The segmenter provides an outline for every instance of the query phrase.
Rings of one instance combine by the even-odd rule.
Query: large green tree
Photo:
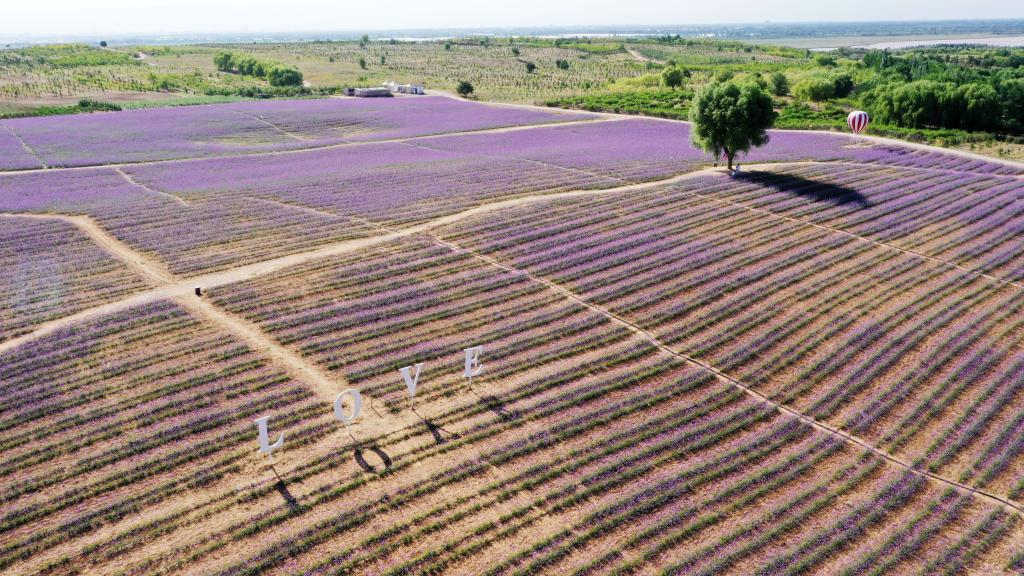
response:
[[[710,84],[696,93],[691,107],[690,118],[693,123],[692,138],[695,145],[713,154],[717,160],[724,155],[728,161],[730,170],[737,152],[747,152],[752,147],[765,145],[769,140],[768,130],[773,124],[777,115],[773,108],[772,98],[757,85],[750,83],[740,86],[731,82]]]

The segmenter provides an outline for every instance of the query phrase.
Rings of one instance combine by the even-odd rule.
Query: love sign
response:
[[[351,388],[345,390],[337,395],[333,404],[334,415],[336,419],[347,427],[356,421],[361,415],[363,403],[363,398],[358,390]],[[259,453],[266,455],[272,462],[272,454],[283,447],[285,440],[285,433],[280,433],[277,440],[271,445],[268,429],[269,416],[263,416],[252,421],[257,425]],[[483,370],[481,359],[484,347],[480,345],[464,349],[465,358],[464,365],[464,376],[472,383],[472,378],[480,374]],[[399,371],[408,393],[410,401],[414,401],[417,390],[423,363],[418,363],[413,366],[402,367]]]

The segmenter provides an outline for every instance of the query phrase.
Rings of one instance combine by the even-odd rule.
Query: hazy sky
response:
[[[365,30],[411,28],[719,23],[775,21],[780,22],[823,21],[996,18],[1024,18],[1024,0],[734,0],[728,1],[654,0],[282,0],[4,0],[0,5],[0,36],[40,36],[56,34],[122,34],[188,32],[236,32],[334,30]]]

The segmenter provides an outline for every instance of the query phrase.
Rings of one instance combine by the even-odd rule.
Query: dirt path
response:
[[[247,320],[224,311],[203,298],[198,298],[193,295],[176,297],[174,301],[197,316],[204,319],[242,340],[257,353],[269,358],[278,366],[284,369],[293,378],[310,386],[325,403],[333,403],[337,394],[348,387],[343,378],[333,376],[322,370],[312,362],[307,361],[295,352],[279,344],[258,326]]]
[[[323,245],[315,249],[242,266],[183,279],[176,278],[168,272],[161,272],[164,266],[146,257],[136,260],[137,253],[114,238],[88,217],[50,214],[0,214],[0,216],[60,219],[73,223],[122,260],[133,266],[143,266],[150,269],[146,276],[157,280],[159,287],[141,292],[117,301],[96,306],[65,317],[40,324],[31,332],[0,343],[0,354],[74,324],[162,299],[175,299],[193,294],[195,287],[208,289],[255,278],[322,258],[346,254],[424,232],[478,215],[507,208],[527,205],[532,203],[651,188],[700,176],[719,169],[706,169],[676,176],[668,179],[613,188],[572,191],[519,197],[485,204],[403,229],[392,229],[378,223],[356,218],[381,229],[384,234]]]
[[[17,214],[2,214],[2,216],[46,220],[58,220],[66,222],[76,227],[103,249],[116,258],[124,262],[133,269],[157,284],[168,284],[178,281],[161,263],[136,251],[110,234],[89,217],[55,214],[41,214],[19,213]]]
[[[626,50],[632,57],[638,61],[646,63],[652,63],[660,65],[664,65],[666,62],[662,60],[657,59],[650,57],[644,55],[634,48],[630,47],[627,47]]]
[[[333,403],[335,395],[347,387],[344,380],[329,375],[276,341],[251,322],[221,310],[208,301],[194,295],[194,281],[184,281],[176,277],[157,261],[131,248],[112,236],[87,217],[59,215],[22,215],[27,218],[65,221],[74,225],[110,255],[123,262],[136,272],[160,286],[156,289],[143,292],[120,301],[98,306],[41,326],[28,335],[31,339],[17,338],[0,344],[0,352],[45,334],[49,334],[71,324],[145,303],[163,299],[172,299],[198,317],[213,323],[223,330],[240,338],[256,351],[262,353],[294,378],[307,384],[327,402]]]

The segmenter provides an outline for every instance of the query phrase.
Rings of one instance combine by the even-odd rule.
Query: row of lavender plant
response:
[[[5,543],[0,551],[0,564],[7,566],[136,512],[143,501],[149,507],[169,497],[216,482],[237,466],[251,435],[247,417],[271,410],[299,415],[313,406],[311,392],[266,365],[265,361],[237,342],[203,326],[170,303],[158,303],[60,332],[6,353],[0,363],[6,405],[3,426],[8,430],[6,451],[0,469],[7,482],[3,497],[9,505],[0,520]],[[145,495],[147,487],[163,483],[163,489]]]
[[[718,213],[708,211],[716,202],[694,202],[694,197],[726,197],[727,185],[709,178],[668,194],[663,190],[604,199],[603,204],[567,201],[526,208],[452,227],[445,236],[517,266],[544,276],[635,319],[670,342],[683,342],[686,351],[702,356],[711,355],[717,365],[756,374],[762,386],[780,387],[780,378],[795,378],[802,385],[786,388],[785,402],[794,402],[812,392],[823,417],[829,417],[840,405],[851,418],[846,425],[874,434],[900,400],[949,387],[940,367],[967,362],[997,333],[1001,352],[1013,346],[1007,327],[1020,301],[1014,290],[975,275],[881,247],[805,227],[805,238],[795,234],[802,225],[779,220],[759,237],[755,227],[773,219],[725,204]],[[815,354],[829,341],[848,341],[839,357],[824,357],[812,364],[804,360],[800,376],[791,370],[800,357]],[[868,413],[858,413],[858,393],[883,377],[896,385],[870,401]],[[999,375],[986,370],[970,374],[977,383],[1004,382],[997,392],[1010,399],[1015,395]],[[936,347],[945,361],[905,364],[923,346]],[[891,190],[901,185],[887,174],[875,182],[879,193],[896,197]],[[956,415],[924,411],[928,418],[912,423],[917,431],[937,418],[954,420]],[[895,285],[884,302],[867,278]],[[649,312],[662,300],[678,295],[690,296],[676,305]],[[1000,471],[1015,458],[1016,448],[1001,449]],[[570,210],[579,226],[557,223]],[[832,319],[826,332],[810,332],[810,327]],[[813,202],[796,203],[784,197],[797,210],[813,209]],[[754,358],[769,359],[755,368],[743,364]],[[850,288],[857,285],[872,290],[867,295]],[[594,291],[612,279],[611,290]],[[947,174],[936,174],[938,181],[949,181]],[[793,324],[795,303],[799,321]]]

